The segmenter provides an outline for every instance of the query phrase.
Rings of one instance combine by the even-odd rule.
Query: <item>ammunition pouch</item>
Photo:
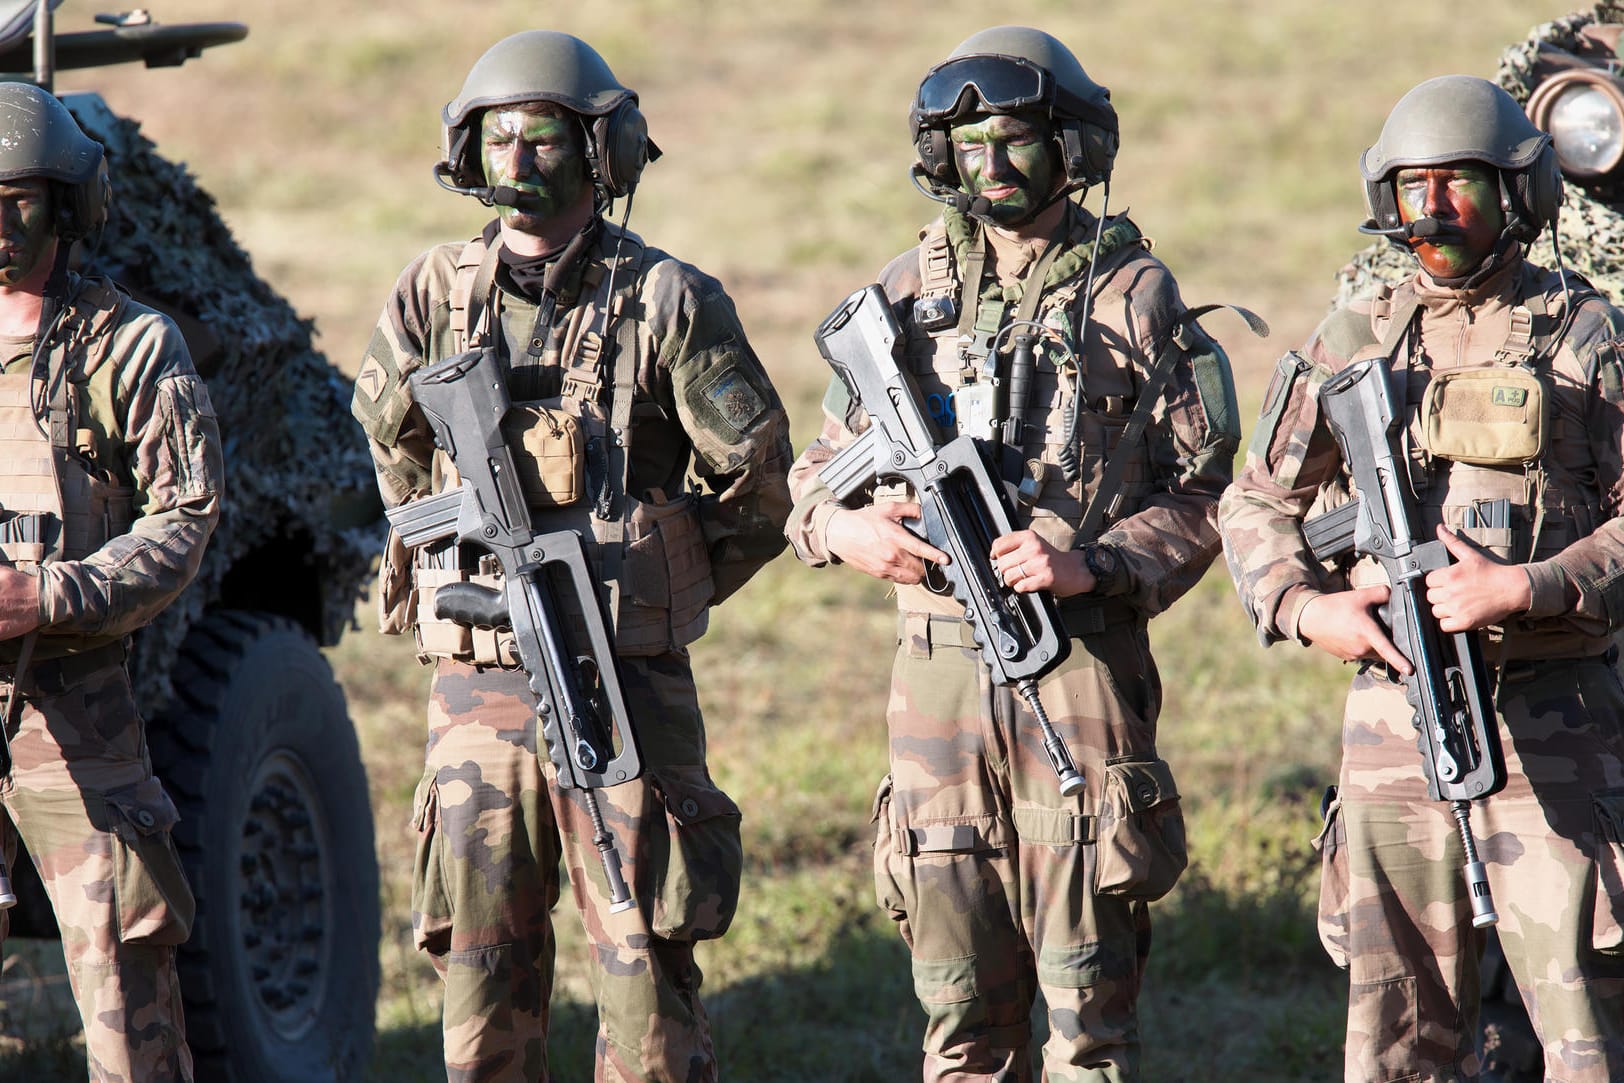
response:
[[[1452,461],[1480,465],[1499,466],[1527,464],[1540,459],[1546,447],[1549,424],[1544,380],[1526,368],[1498,366],[1436,373],[1429,383],[1420,410],[1423,447],[1432,455]]]
[[[535,509],[569,507],[581,501],[585,494],[586,462],[585,441],[578,400],[552,399],[516,403],[502,423],[503,435],[513,455],[519,483],[529,506]]]
[[[413,589],[408,611],[415,616],[414,630],[420,657],[444,658],[484,666],[517,667],[519,663],[510,637],[493,629],[479,629],[435,616],[434,599],[437,591],[448,584],[470,582],[499,591],[504,586],[500,575],[491,570],[461,567],[459,547],[454,545],[421,552],[412,573]]]

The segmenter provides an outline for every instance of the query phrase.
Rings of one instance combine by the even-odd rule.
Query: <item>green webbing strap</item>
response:
[[[615,333],[616,348],[608,359],[613,366],[607,454],[609,459],[609,473],[616,490],[612,495],[613,507],[610,517],[604,521],[603,538],[599,547],[601,576],[609,595],[608,601],[611,620],[618,620],[618,602],[627,518],[629,513],[630,425],[638,370],[637,333],[640,314],[633,311],[640,286],[645,247],[633,241],[637,249],[630,257],[614,257],[614,269],[603,278],[605,291],[628,265],[632,266],[630,277],[612,294],[606,293],[603,300],[604,312],[616,322]],[[621,244],[630,239],[622,232]]]
[[[1108,460],[1100,482],[1084,514],[1077,533],[1077,545],[1093,542],[1106,514],[1116,515],[1121,497],[1120,485],[1131,449],[1140,439],[1150,419],[1179,354],[1193,344],[1186,329],[1203,315],[1220,308],[1227,308],[1242,316],[1250,329],[1261,337],[1267,337],[1268,327],[1256,314],[1239,306],[1217,303],[1186,310],[1176,318],[1142,386],[1134,409],[1117,444],[1117,453]]]

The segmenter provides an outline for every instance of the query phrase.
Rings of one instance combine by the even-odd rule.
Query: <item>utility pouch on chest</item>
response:
[[[1423,443],[1430,454],[1456,462],[1495,466],[1525,464],[1539,459],[1545,450],[1549,422],[1544,384],[1538,375],[1523,368],[1496,367],[1443,372],[1432,377],[1422,401],[1420,413]]]
[[[581,421],[563,408],[561,398],[516,403],[502,422],[503,434],[514,456],[515,468],[528,505],[533,508],[567,507],[578,503],[584,496],[585,444]]]

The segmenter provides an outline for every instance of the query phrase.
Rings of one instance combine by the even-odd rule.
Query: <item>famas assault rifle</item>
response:
[[[1319,402],[1360,495],[1356,500],[1305,523],[1303,532],[1318,559],[1333,559],[1351,551],[1376,558],[1387,574],[1392,594],[1381,612],[1395,645],[1414,668],[1404,683],[1418,733],[1418,744],[1430,799],[1450,802],[1465,851],[1465,872],[1475,927],[1491,925],[1497,921],[1483,864],[1478,856],[1470,824],[1470,800],[1486,797],[1503,787],[1506,780],[1498,729],[1476,632],[1442,633],[1425,597],[1425,575],[1451,562],[1443,542],[1418,538],[1405,456],[1400,447],[1387,361],[1379,356],[1350,366],[1321,385]]]
[[[562,788],[581,788],[608,883],[613,913],[636,906],[622,876],[620,859],[592,791],[636,778],[643,770],[624,694],[605,605],[579,535],[572,529],[536,534],[500,424],[511,406],[499,360],[492,350],[473,350],[414,372],[410,378],[413,394],[433,428],[437,444],[450,456],[463,482],[459,487],[388,510],[388,519],[408,548],[449,540],[480,547],[495,556],[503,577],[500,591],[473,583],[450,583],[435,592],[435,616],[480,628],[510,628],[518,657],[536,697],[541,732]],[[559,593],[572,602],[567,619],[559,603]],[[585,643],[570,635],[577,620]]]
[[[963,435],[939,445],[911,378],[898,367],[893,351],[900,333],[881,288],[871,285],[848,296],[815,331],[819,349],[852,396],[868,414],[871,426],[821,468],[819,476],[841,501],[877,480],[894,477],[907,483],[920,500],[921,522],[914,532],[951,557],[941,569],[996,683],[1014,687],[1028,704],[1041,729],[1043,747],[1059,779],[1061,793],[1069,796],[1083,789],[1083,779],[1039,700],[1037,680],[1065,659],[1071,647],[1049,592],[1018,593],[1004,584],[991,565],[990,543],[1015,529],[1001,482],[995,479],[974,437]]]

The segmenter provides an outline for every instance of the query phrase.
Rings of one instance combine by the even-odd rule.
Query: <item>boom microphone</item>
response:
[[[449,164],[442,162],[434,167],[433,174],[436,181],[441,187],[456,194],[472,196],[488,206],[516,208],[526,202],[528,193],[508,185],[486,186],[466,186],[457,184],[452,178]]]
[[[1368,220],[1358,227],[1359,232],[1368,235],[1381,236],[1400,241],[1419,240],[1455,240],[1464,238],[1464,231],[1453,225],[1442,222],[1433,217],[1428,216],[1417,219],[1394,228],[1386,229],[1376,227],[1374,220]]]

